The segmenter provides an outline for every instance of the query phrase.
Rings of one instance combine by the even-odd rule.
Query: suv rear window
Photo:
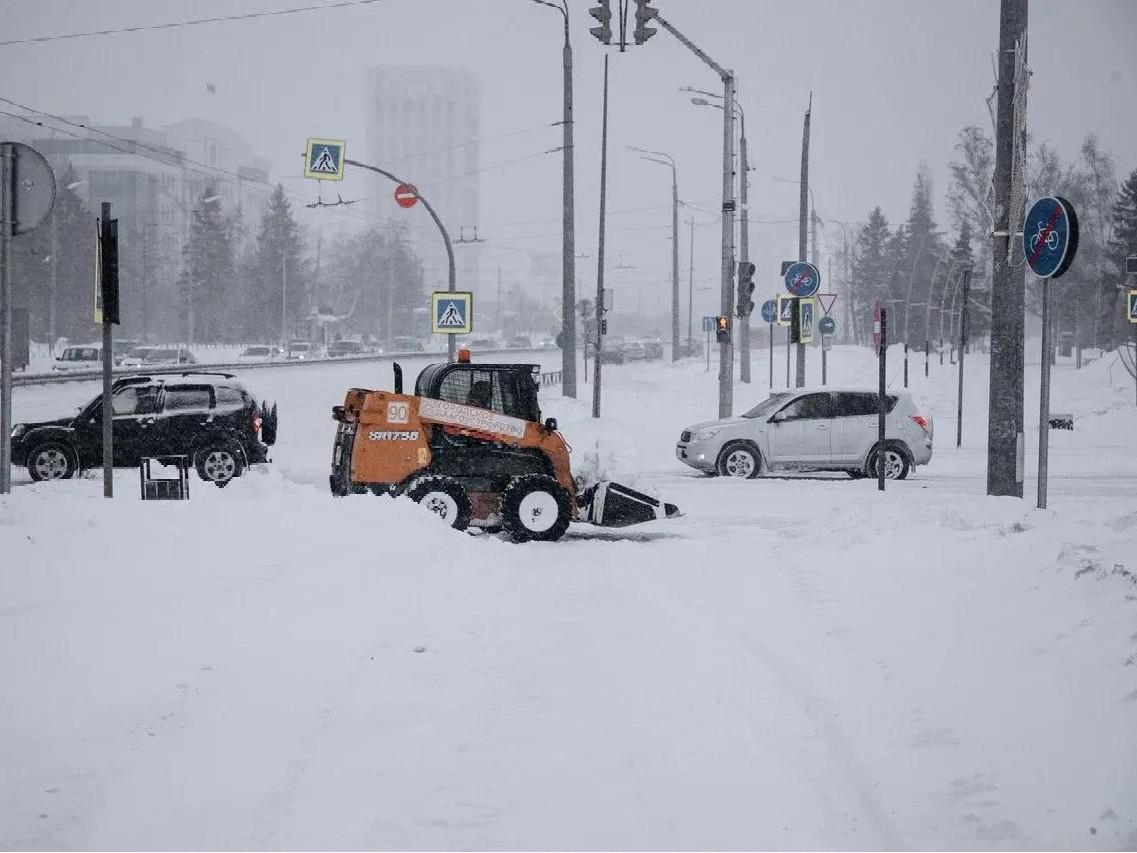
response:
[[[835,417],[875,416],[879,414],[879,395],[875,393],[847,393],[837,392],[836,397],[836,406]],[[894,395],[886,395],[886,413],[891,413],[898,401],[898,397]]]
[[[208,387],[196,386],[167,386],[165,390],[164,407],[165,412],[182,412],[196,410],[208,410],[211,404],[210,391]]]

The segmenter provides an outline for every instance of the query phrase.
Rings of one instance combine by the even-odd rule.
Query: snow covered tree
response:
[[[850,279],[847,286],[855,296],[856,313],[852,320],[857,329],[865,329],[871,326],[873,307],[877,299],[886,300],[885,290],[889,275],[886,263],[886,250],[891,234],[887,220],[879,206],[870,211],[866,222],[856,234],[851,251]]]
[[[309,295],[311,280],[310,266],[303,257],[303,242],[288,199],[281,184],[277,184],[261,219],[254,252],[248,259],[246,290],[243,302],[241,329],[247,339],[270,339],[284,341],[300,331],[310,312]],[[287,309],[282,311],[286,299]]]
[[[210,342],[230,340],[233,336],[235,319],[231,312],[231,299],[234,288],[234,261],[229,222],[224,216],[215,188],[207,187],[192,213],[189,241],[183,249],[184,269],[179,282],[186,337],[195,341]]]

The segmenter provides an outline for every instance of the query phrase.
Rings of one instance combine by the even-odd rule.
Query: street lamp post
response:
[[[670,155],[663,152],[652,151],[634,146],[628,146],[629,149],[642,155],[642,159],[670,167],[672,174],[672,322],[672,362],[679,358],[680,344],[680,325],[679,316],[680,306],[679,287],[678,210],[677,170],[674,158]]]
[[[575,268],[575,212],[573,120],[572,55],[567,0],[560,0],[559,5],[548,0],[532,0],[539,4],[554,9],[562,14],[564,27],[563,60],[563,128],[562,246],[562,396],[575,398],[577,393],[576,371]]]

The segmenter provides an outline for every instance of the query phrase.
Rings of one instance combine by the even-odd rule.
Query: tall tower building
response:
[[[380,66],[367,70],[366,143],[368,161],[409,180],[421,189],[432,204],[455,242],[464,228],[469,239],[480,218],[480,163],[481,83],[473,72],[458,68],[435,66]],[[444,247],[433,223],[423,215],[395,207],[391,182],[377,177],[377,196],[392,198],[390,206],[378,206],[394,221],[404,220],[416,226],[407,233],[423,262],[426,285],[429,290],[447,288],[447,262]],[[479,271],[477,245],[455,246],[458,288],[477,291]]]

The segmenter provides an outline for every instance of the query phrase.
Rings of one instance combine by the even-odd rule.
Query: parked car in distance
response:
[[[642,361],[646,359],[646,351],[642,342],[638,341],[628,341],[623,346],[625,360],[630,361]]]
[[[664,346],[662,341],[657,338],[649,338],[642,341],[645,353],[645,359],[650,360],[659,360],[664,358]]]
[[[134,347],[124,355],[120,362],[119,366],[124,367],[139,367],[143,365],[146,357],[150,352],[160,348],[152,345],[139,345]]]
[[[492,338],[474,338],[459,345],[476,350],[483,350],[481,351],[501,349],[502,345],[496,340]]]
[[[538,342],[537,347],[540,349],[550,350],[559,348],[555,337],[544,337]],[[580,333],[578,331],[578,338]]]
[[[365,351],[362,343],[358,341],[348,340],[340,340],[329,343],[326,350],[326,354],[328,358],[332,358],[363,355]]]
[[[531,339],[527,336],[523,335],[513,335],[506,342],[506,347],[510,349],[530,349],[533,347]]]
[[[312,342],[302,341],[288,342],[286,356],[287,360],[312,360],[320,357],[320,348],[318,344]]]
[[[144,456],[186,455],[202,479],[222,487],[253,463],[268,462],[268,447],[275,443],[277,432],[276,407],[258,403],[231,374],[186,372],[180,375],[123,377],[115,381],[112,388],[114,466],[137,466]],[[12,434],[12,463],[25,466],[34,481],[72,478],[79,472],[102,464],[102,394],[80,408],[78,414],[44,422],[15,424]]]
[[[406,336],[400,336],[392,339],[387,346],[383,348],[384,352],[404,353],[405,352],[424,352],[425,348],[422,342],[412,337]]]
[[[120,365],[128,353],[143,343],[137,340],[119,340],[115,339],[112,343],[112,353],[115,366]]]
[[[886,395],[885,443],[878,445],[879,396],[877,392],[863,388],[824,387],[775,393],[741,416],[697,423],[682,430],[675,454],[684,463],[706,473],[748,478],[771,471],[843,471],[854,477],[877,476],[877,464],[883,459],[887,479],[904,479],[915,466],[929,464],[933,448],[933,421],[918,409],[909,393],[903,390]]]
[[[191,365],[198,364],[197,360],[189,349],[182,347],[153,347],[143,358],[142,367],[153,367],[167,365]]]
[[[625,350],[625,344],[618,342],[605,340],[600,351],[599,359],[602,364],[623,364],[627,360]]]
[[[102,349],[100,345],[89,345],[85,346],[69,346],[63,349],[53,361],[52,370],[60,372],[83,370],[98,370],[101,365],[101,355]]]
[[[239,362],[249,362],[251,363],[275,361],[280,359],[282,355],[282,351],[279,347],[271,345],[253,345],[248,347],[235,358]]]

